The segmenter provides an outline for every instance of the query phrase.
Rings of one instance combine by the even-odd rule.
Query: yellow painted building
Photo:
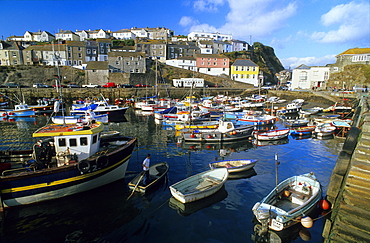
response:
[[[237,81],[254,85],[256,87],[258,86],[259,66],[252,61],[248,59],[236,59],[234,63],[232,64],[231,69],[231,78],[236,81]]]

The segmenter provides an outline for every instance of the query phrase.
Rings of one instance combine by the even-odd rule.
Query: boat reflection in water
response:
[[[17,128],[25,130],[26,129],[30,129],[31,125],[36,125],[37,123],[36,117],[9,117],[7,118],[1,118],[0,121],[2,122],[6,122],[15,123],[17,124]]]
[[[305,228],[300,224],[293,225],[293,226],[281,231],[275,231],[270,229],[266,230],[263,230],[262,224],[258,223],[254,225],[254,232],[251,237],[254,243],[287,243],[291,242],[295,240],[299,237],[304,241],[310,241],[311,239],[311,234],[309,230]]]
[[[114,116],[109,118],[109,122],[116,123],[124,122],[128,122],[128,121],[124,115],[122,116]]]
[[[246,151],[249,149],[253,148],[253,145],[251,141],[247,140],[241,140],[243,141],[233,142],[209,143],[195,142],[186,142],[182,141],[180,144],[181,148],[188,150],[196,151],[209,150],[219,150],[219,155],[222,157],[229,155],[233,152]]]
[[[265,140],[267,141],[259,140],[254,140],[253,144],[259,147],[260,146],[277,145],[287,144],[289,142],[289,138],[287,137],[282,139],[276,140],[270,140],[272,141]]]
[[[225,190],[225,186],[222,186],[217,192],[207,197],[193,202],[187,203],[186,204],[182,203],[173,197],[171,197],[169,201],[169,205],[172,209],[177,210],[178,214],[182,216],[188,216],[200,210],[211,206],[212,205],[225,199],[228,195],[227,191]]]
[[[121,230],[126,227],[132,227],[133,221],[142,211],[140,199],[134,197],[127,201],[129,192],[125,180],[120,180],[105,186],[84,193],[70,196],[64,199],[38,203],[24,207],[17,207],[7,211],[2,230],[7,233],[1,236],[1,242],[14,242],[14,235],[17,235],[17,242],[105,242],[104,238],[111,233],[112,229]],[[129,236],[121,238],[122,242],[127,241]],[[97,194],[99,198],[104,200],[97,200]],[[95,218],[100,220],[93,220]]]
[[[308,139],[312,137],[312,134],[308,134],[304,135],[296,136],[290,136],[294,139],[297,140]]]
[[[232,180],[245,179],[250,178],[256,175],[257,175],[257,173],[253,167],[252,169],[251,169],[244,171],[239,172],[229,173],[228,180]]]

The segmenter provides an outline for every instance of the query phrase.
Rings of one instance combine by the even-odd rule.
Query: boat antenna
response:
[[[278,160],[278,153],[275,153],[275,169],[276,171],[275,175],[276,179],[275,177],[276,183],[275,190],[276,192],[276,196],[278,193],[278,166],[280,163]]]

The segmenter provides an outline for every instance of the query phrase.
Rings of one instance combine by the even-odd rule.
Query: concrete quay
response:
[[[354,115],[354,123],[345,140],[342,150],[339,154],[335,168],[333,170],[327,192],[327,199],[331,204],[332,212],[326,220],[324,226],[323,232],[324,242],[348,243],[351,242],[370,242],[370,146],[370,115],[368,103],[370,98],[366,95],[361,98]]]

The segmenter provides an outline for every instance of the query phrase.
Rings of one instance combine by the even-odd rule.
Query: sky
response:
[[[27,31],[35,32],[39,30],[46,31],[55,34],[61,29],[74,31],[78,30],[101,29],[114,31],[136,27],[164,27],[173,30],[176,35],[187,35],[192,31],[200,31],[225,34],[232,34],[234,39],[243,40],[249,43],[258,42],[274,48],[275,53],[285,68],[294,68],[302,64],[310,66],[323,66],[334,63],[337,55],[351,48],[370,48],[370,5],[369,0],[355,0],[351,1],[335,0],[193,0],[40,0],[0,0],[0,34],[2,39],[14,35],[21,36]]]

